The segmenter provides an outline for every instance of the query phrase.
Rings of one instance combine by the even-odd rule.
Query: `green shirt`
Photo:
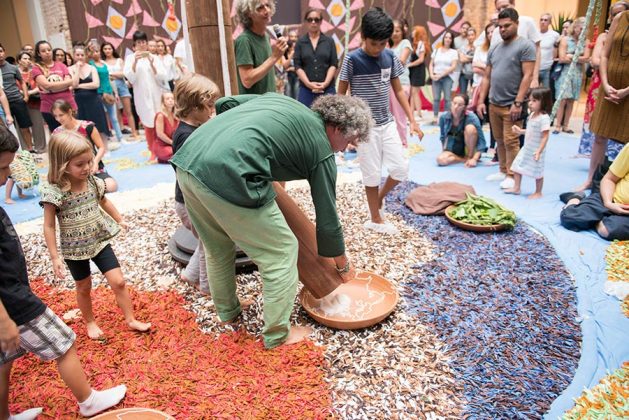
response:
[[[237,67],[241,66],[252,65],[254,69],[258,67],[271,56],[272,51],[268,35],[260,36],[246,29],[237,38],[234,45],[236,64]],[[272,67],[263,78],[249,88],[247,88],[242,84],[239,71],[237,73],[239,94],[263,94],[269,92],[276,92],[274,70]]]
[[[231,108],[227,104],[241,103],[236,108],[220,114],[197,129],[177,152],[170,162],[179,169],[188,172],[218,196],[238,206],[250,208],[259,208],[273,201],[276,195],[271,181],[308,180],[315,209],[318,254],[325,257],[335,257],[344,254],[344,243],[342,230],[336,210],[336,197],[335,190],[337,173],[334,154],[325,131],[325,124],[318,114],[291,98],[273,93],[260,96],[249,95],[223,98],[217,102],[216,109],[220,111]]]
[[[113,94],[113,89],[111,83],[110,84],[109,71],[107,65],[102,61],[100,66],[96,64],[92,59],[89,63],[96,68],[99,77],[100,83],[99,87],[97,91],[100,94],[106,93],[109,94]]]

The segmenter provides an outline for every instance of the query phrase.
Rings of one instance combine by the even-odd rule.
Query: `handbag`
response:
[[[103,93],[102,96],[103,101],[107,104],[110,105],[112,105],[116,103],[116,99],[114,95],[107,93]]]
[[[551,72],[550,77],[552,81],[557,81],[560,77],[562,73],[565,64],[561,64],[556,62],[557,63],[554,63],[551,69]]]

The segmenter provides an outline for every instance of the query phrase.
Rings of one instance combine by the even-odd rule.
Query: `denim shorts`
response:
[[[114,79],[116,84],[116,87],[118,92],[118,96],[122,98],[123,97],[130,97],[132,96],[130,92],[128,87],[123,79]]]

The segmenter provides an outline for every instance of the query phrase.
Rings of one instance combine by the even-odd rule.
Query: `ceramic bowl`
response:
[[[321,309],[321,300],[314,298],[305,287],[300,294],[300,302],[308,314],[319,323],[335,329],[359,329],[374,325],[385,319],[395,308],[399,299],[398,293],[394,285],[385,278],[370,272],[358,272],[355,278],[349,282],[340,285],[333,293],[347,295],[350,301],[349,308],[345,313],[330,315]]]
[[[175,420],[174,417],[160,411],[146,408],[125,408],[106,412],[90,418],[94,420]]]

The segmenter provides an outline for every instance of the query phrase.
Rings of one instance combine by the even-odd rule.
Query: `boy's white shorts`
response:
[[[372,128],[368,143],[359,143],[358,148],[359,160],[363,184],[367,187],[375,187],[381,185],[382,171],[382,167],[386,168],[390,177],[395,180],[400,181],[405,181],[408,176],[408,159],[397,130],[396,123],[393,121],[382,126],[377,126]]]

